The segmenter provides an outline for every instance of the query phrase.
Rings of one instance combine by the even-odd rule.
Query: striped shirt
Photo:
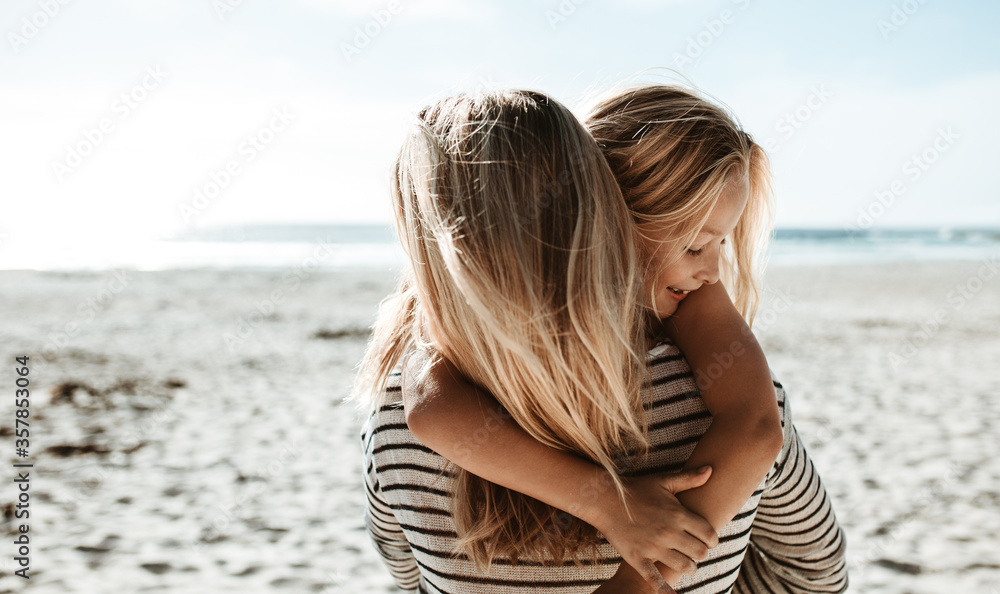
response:
[[[370,414],[361,435],[366,463],[366,529],[401,590],[434,593],[590,593],[615,573],[623,559],[605,539],[599,542],[597,563],[565,561],[562,565],[521,560],[515,565],[507,558],[496,558],[489,574],[482,574],[463,553],[454,554],[457,532],[449,511],[453,476],[449,462],[425,446],[407,429],[402,403],[398,373],[390,379],[386,403]],[[847,588],[845,541],[826,492],[795,431],[782,385],[774,380],[785,442],[771,470],[737,515],[719,533],[719,542],[694,575],[683,576],[676,586],[678,593],[841,592]],[[643,393],[651,446],[649,455],[635,461],[633,475],[680,471],[712,420],[698,391],[690,367],[675,345],[664,343],[650,351],[647,360],[653,378]]]

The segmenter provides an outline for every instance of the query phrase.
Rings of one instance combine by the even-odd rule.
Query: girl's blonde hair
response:
[[[540,93],[528,91],[497,91],[446,98],[420,112],[396,159],[391,183],[396,227],[411,264],[396,294],[384,302],[361,370],[359,387],[368,387],[377,407],[389,375],[410,349],[434,347],[475,384],[492,394],[535,440],[581,456],[604,467],[614,482],[594,488],[615,488],[624,497],[619,464],[625,451],[642,451],[648,446],[639,388],[646,379],[641,279],[636,262],[634,225],[608,164],[595,141],[566,107]],[[596,556],[597,530],[581,521],[568,522],[555,508],[457,469],[452,511],[462,547],[482,570],[497,556],[559,562],[588,548]],[[445,343],[430,345],[439,332]]]
[[[728,184],[747,179],[750,196],[745,209],[724,248],[720,276],[738,309],[751,325],[759,304],[761,257],[770,238],[773,206],[770,164],[766,153],[739,124],[735,116],[695,91],[676,84],[645,84],[616,90],[596,102],[586,118],[586,125],[601,147],[613,171],[640,231],[650,225],[667,232],[674,239],[660,248],[665,250],[664,267],[677,261],[692,243]]]

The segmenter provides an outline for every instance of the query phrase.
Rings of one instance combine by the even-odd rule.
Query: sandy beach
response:
[[[395,276],[389,271],[315,271],[295,282],[284,269],[180,271],[0,272],[5,397],[1,440],[8,463],[15,463],[13,427],[14,357],[28,354],[31,385],[30,581],[15,577],[13,538],[23,519],[14,518],[14,469],[7,467],[2,494],[5,541],[0,593],[199,592],[285,592],[346,593],[396,591],[363,530],[360,433],[361,416],[344,403],[379,300],[391,290]],[[1000,270],[980,261],[878,265],[773,268],[767,274],[767,297],[755,327],[772,367],[790,396],[797,426],[829,490],[848,539],[852,593],[1000,593],[1000,370]]]

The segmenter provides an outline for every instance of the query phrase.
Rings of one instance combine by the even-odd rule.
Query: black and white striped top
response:
[[[481,574],[464,554],[453,554],[457,536],[449,511],[452,480],[448,461],[422,444],[406,427],[397,374],[390,381],[386,403],[370,415],[361,434],[366,462],[366,528],[401,590],[438,593],[590,593],[614,574],[623,559],[605,539],[598,545],[598,563],[584,562],[582,567],[568,560],[561,566],[521,560],[514,566],[508,558],[495,559],[490,574]],[[719,532],[720,541],[694,575],[683,577],[676,587],[679,593],[768,592],[842,592],[847,586],[844,536],[836,521],[829,498],[794,429],[783,388],[774,381],[785,437],[784,446],[770,472],[733,520]],[[651,386],[644,391],[651,448],[649,456],[637,461],[635,474],[680,471],[712,420],[686,361],[674,345],[667,343],[651,349],[647,360],[652,374]]]

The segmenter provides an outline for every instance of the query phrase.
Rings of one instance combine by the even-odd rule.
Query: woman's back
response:
[[[449,511],[452,482],[446,460],[421,444],[406,427],[398,376],[394,376],[388,388],[387,403],[371,414],[361,436],[366,455],[368,503],[366,521],[375,544],[392,571],[400,587],[431,592],[543,592],[590,593],[614,574],[623,559],[603,538],[598,549],[598,565],[585,561],[581,567],[568,560],[558,567],[524,560],[513,566],[508,558],[495,558],[490,575],[482,575],[465,555],[451,555],[458,536]],[[663,344],[649,352],[648,362],[652,377],[651,387],[642,391],[649,425],[650,452],[648,458],[634,460],[632,475],[679,471],[712,421],[699,393],[689,366],[675,345]],[[685,577],[677,586],[678,592],[726,592],[733,586],[750,540],[750,530],[764,486],[773,478],[774,470],[734,519],[720,533],[720,543],[701,564],[697,574]],[[468,447],[475,447],[475,439],[489,439],[489,427],[474,436]],[[779,405],[784,412],[784,391],[775,383]],[[498,413],[497,423],[506,420]],[[614,488],[595,484],[595,488]]]

